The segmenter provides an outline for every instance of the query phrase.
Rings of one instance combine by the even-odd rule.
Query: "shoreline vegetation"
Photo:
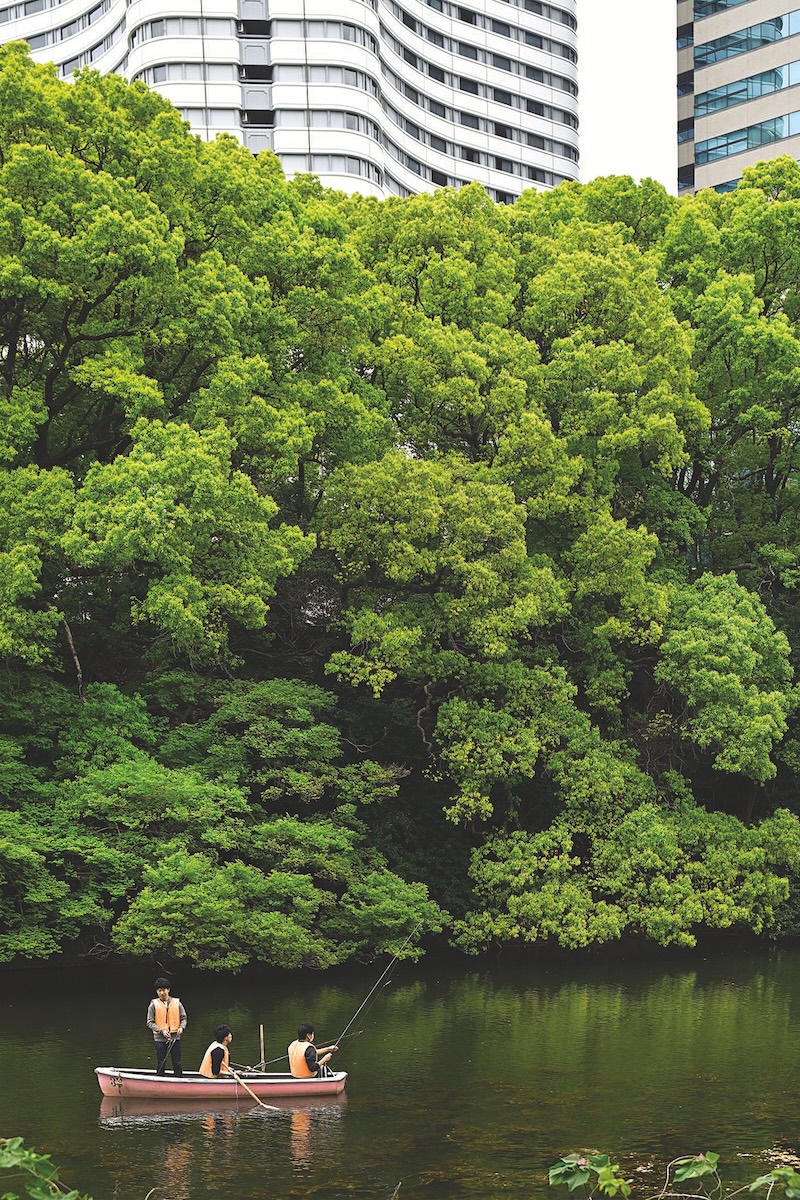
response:
[[[274,155],[253,156],[229,137],[200,143],[165,100],[140,85],[84,70],[69,85],[16,42],[0,47],[0,854],[0,964],[172,962],[207,970],[328,968],[398,953],[414,958],[433,946],[472,955],[520,948],[607,952],[632,942],[681,953],[719,936],[779,941],[800,936],[800,815],[797,663],[800,639],[800,165],[786,157],[748,169],[735,192],[676,199],[652,180],[602,179],[494,205],[479,186],[383,201],[327,191],[309,176],[287,182]]]
[[[800,1200],[800,1160],[795,1154],[775,1150],[771,1156],[777,1161],[773,1168],[749,1182],[732,1188],[724,1183],[719,1170],[720,1154],[708,1152],[674,1158],[660,1169],[651,1161],[642,1166],[632,1167],[626,1164],[625,1171],[632,1170],[644,1176],[635,1188],[633,1178],[626,1178],[619,1165],[611,1162],[609,1155],[590,1152],[569,1154],[560,1159],[550,1168],[548,1176],[550,1185],[565,1185],[570,1193],[576,1192],[587,1200],[595,1196],[620,1197],[625,1200],[632,1195],[648,1191],[647,1200],[677,1200],[690,1197],[701,1197],[705,1200],[728,1200],[743,1194],[763,1194],[767,1199],[784,1197],[788,1200]],[[650,1193],[649,1180],[660,1172],[663,1181],[658,1189]]]
[[[768,1200],[800,1200],[800,1162],[794,1154],[775,1152],[779,1163],[752,1181],[732,1188],[725,1185],[719,1171],[719,1154],[708,1152],[674,1158],[661,1169],[651,1161],[635,1168],[627,1164],[624,1171],[606,1155],[587,1151],[565,1155],[548,1170],[548,1181],[551,1186],[565,1185],[571,1194],[576,1192],[585,1200],[601,1196],[626,1200],[632,1196],[642,1196],[642,1200],[732,1200],[734,1196],[759,1195]],[[65,1186],[50,1156],[26,1146],[22,1138],[0,1138],[0,1178],[21,1188],[29,1200],[91,1200],[90,1196]],[[23,1195],[16,1191],[4,1191],[4,1200],[24,1200]],[[652,1192],[650,1180],[660,1172],[664,1182]],[[400,1179],[390,1199],[399,1197],[405,1180]],[[633,1178],[624,1177],[628,1169],[641,1175],[635,1187]]]

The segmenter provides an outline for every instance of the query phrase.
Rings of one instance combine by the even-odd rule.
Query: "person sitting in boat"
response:
[[[206,1077],[210,1078],[233,1073],[230,1064],[228,1047],[232,1039],[232,1033],[228,1025],[222,1024],[215,1029],[214,1040],[207,1049],[199,1068],[199,1072]]]
[[[306,1078],[327,1076],[331,1073],[327,1065],[333,1053],[338,1052],[339,1046],[333,1045],[317,1049],[313,1044],[315,1033],[313,1025],[307,1023],[299,1025],[297,1039],[288,1046],[288,1055],[291,1074],[297,1078]]]
[[[182,1076],[181,1049],[181,1037],[187,1025],[187,1015],[179,998],[170,996],[170,981],[162,977],[155,980],[156,998],[150,1001],[147,1013],[147,1025],[153,1034],[155,1043],[157,1070],[158,1075],[165,1074],[167,1057],[171,1054],[174,1076]]]

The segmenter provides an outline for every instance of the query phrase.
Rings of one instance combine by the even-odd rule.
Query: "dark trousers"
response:
[[[157,1065],[157,1073],[161,1075],[165,1074],[167,1057],[171,1054],[174,1075],[182,1076],[181,1047],[181,1041],[179,1037],[168,1041],[155,1041],[155,1045]]]

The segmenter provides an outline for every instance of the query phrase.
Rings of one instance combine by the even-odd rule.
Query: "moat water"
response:
[[[151,1107],[102,1099],[92,1070],[96,1065],[151,1066],[154,1049],[144,1023],[152,978],[116,980],[112,971],[70,979],[46,970],[0,976],[4,1033],[0,1046],[0,1132],[50,1153],[66,1185],[107,1200],[389,1200],[399,1183],[402,1200],[568,1199],[566,1190],[548,1188],[547,1169],[560,1155],[577,1150],[608,1151],[638,1184],[634,1195],[645,1197],[658,1189],[664,1164],[677,1155],[717,1151],[725,1181],[748,1181],[777,1163],[800,1161],[800,948],[672,959],[519,966],[499,963],[398,964],[357,1021],[335,1064],[349,1073],[347,1093],[334,1100],[289,1104],[274,1114],[251,1104]],[[344,973],[291,975],[260,983],[186,974],[173,982],[189,1013],[183,1066],[195,1069],[217,1023],[224,1021],[234,1029],[233,1059],[245,1065],[259,1060],[259,1025],[264,1024],[266,1059],[282,1056],[299,1020],[311,1020],[323,1045],[343,1031],[386,963]],[[15,1186],[0,1176],[0,1193]]]

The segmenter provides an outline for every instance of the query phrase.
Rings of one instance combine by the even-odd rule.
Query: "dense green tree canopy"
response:
[[[749,169],[736,192],[675,199],[653,182],[615,178],[526,194],[512,207],[494,205],[478,185],[385,202],[327,191],[309,177],[287,183],[273,155],[253,156],[229,138],[200,143],[167,102],[138,85],[84,71],[68,86],[17,43],[0,47],[0,655],[0,959],[46,958],[62,950],[181,958],[211,967],[331,965],[443,936],[470,953],[504,942],[582,947],[632,937],[690,946],[704,930],[797,933],[800,887],[796,662],[800,648],[800,166],[787,158]]]

